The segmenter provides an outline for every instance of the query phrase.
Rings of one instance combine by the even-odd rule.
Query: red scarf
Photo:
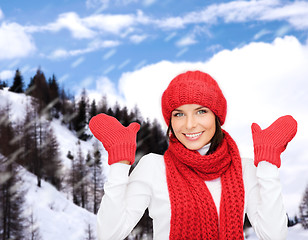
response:
[[[167,181],[171,205],[171,220],[170,239],[176,240],[183,239],[218,240],[243,239],[244,190],[241,161],[238,149],[235,142],[225,130],[224,133],[224,139],[215,152],[209,155],[202,156],[196,151],[191,151],[186,148],[179,142],[173,138],[169,143],[169,147],[164,156],[166,167]],[[204,181],[216,179],[221,176],[222,189],[220,207],[220,216],[218,220],[218,214],[213,199]]]

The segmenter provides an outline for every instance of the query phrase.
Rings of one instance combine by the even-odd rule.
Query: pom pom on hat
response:
[[[169,125],[172,111],[182,105],[189,104],[198,104],[206,107],[210,109],[217,116],[222,126],[224,124],[227,110],[227,103],[225,98],[222,92],[217,83],[209,74],[199,71],[188,71],[178,75],[172,80],[167,88],[164,92],[162,96],[161,102],[162,106],[162,112],[167,125]]]

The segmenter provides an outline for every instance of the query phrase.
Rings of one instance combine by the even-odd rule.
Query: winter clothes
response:
[[[225,98],[222,92],[217,83],[209,74],[198,71],[188,71],[178,75],[172,80],[167,88],[163,93],[161,102],[162,108],[162,113],[168,126],[170,122],[171,112],[178,107],[185,104],[198,104],[211,109],[214,113],[219,119],[221,125],[223,125],[226,117],[227,109],[227,103]]]
[[[266,129],[262,130],[261,129],[258,124],[254,123],[251,125],[254,145],[254,150],[255,158],[254,162],[256,167],[260,161],[266,160],[275,165],[279,168],[281,164],[280,155],[285,149],[288,143],[292,140],[295,135],[297,131],[297,122],[292,116],[288,115],[279,118]]]
[[[100,208],[97,215],[97,222],[98,236],[100,240],[104,240],[108,239],[112,240],[123,239],[129,234],[136,225],[142,216],[146,208],[148,208],[150,217],[153,219],[153,239],[158,240],[169,240],[171,216],[171,206],[166,175],[166,167],[163,155],[151,154],[145,156],[141,159],[129,177],[128,174],[130,166],[125,164],[117,163],[110,166],[108,180],[105,184],[105,194],[102,200]],[[278,168],[276,166],[264,161],[260,162],[256,168],[252,159],[242,159],[242,169],[245,194],[244,211],[240,213],[244,216],[245,212],[246,213],[259,239],[268,240],[281,240],[286,239],[287,231],[287,218],[281,193],[281,187]],[[221,205],[222,180],[219,177],[212,180],[204,181],[214,201],[218,217],[220,217]],[[209,147],[207,144],[205,147],[199,150],[200,154],[205,154]],[[190,239],[194,239],[193,235]]]
[[[90,119],[89,126],[91,131],[96,138],[103,143],[104,147],[108,152],[108,164],[112,164],[121,161],[126,160],[133,164],[135,160],[136,144],[136,134],[140,128],[139,124],[135,122],[130,124],[128,127],[124,127],[116,118],[109,116],[105,114],[99,114]]]
[[[228,133],[224,131],[224,138],[222,142],[213,154],[207,155],[201,155],[196,151],[192,151],[183,146],[180,142],[175,139],[170,140],[170,144],[168,149],[164,155],[168,188],[170,197],[171,207],[171,220],[170,239],[192,239],[206,239],[210,240],[227,239],[243,239],[243,230],[244,194],[244,188],[242,174],[242,167],[239,152],[235,143]],[[204,181],[208,181],[221,178],[221,192],[220,217],[218,218],[217,211],[211,195]]]

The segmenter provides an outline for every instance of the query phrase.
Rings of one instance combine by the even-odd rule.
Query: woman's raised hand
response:
[[[135,122],[130,124],[128,127],[124,127],[116,118],[101,113],[91,118],[89,123],[89,127],[94,136],[101,142],[108,153],[108,164],[110,165],[117,162],[123,162],[127,161],[131,164],[133,164],[135,160],[136,144],[136,135],[140,128],[139,124]]]
[[[280,154],[285,150],[288,143],[292,140],[295,135],[297,131],[297,123],[295,119],[289,115],[285,115],[287,116],[280,117],[267,128],[262,130],[258,124],[254,123],[251,126],[253,139],[254,149],[254,154],[255,156],[254,163],[256,167],[260,161],[267,161],[275,165],[279,168],[281,164]]]

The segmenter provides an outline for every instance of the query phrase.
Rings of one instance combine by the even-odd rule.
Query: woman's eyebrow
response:
[[[198,107],[194,110],[207,109],[207,107],[203,106],[199,106],[201,107]]]

